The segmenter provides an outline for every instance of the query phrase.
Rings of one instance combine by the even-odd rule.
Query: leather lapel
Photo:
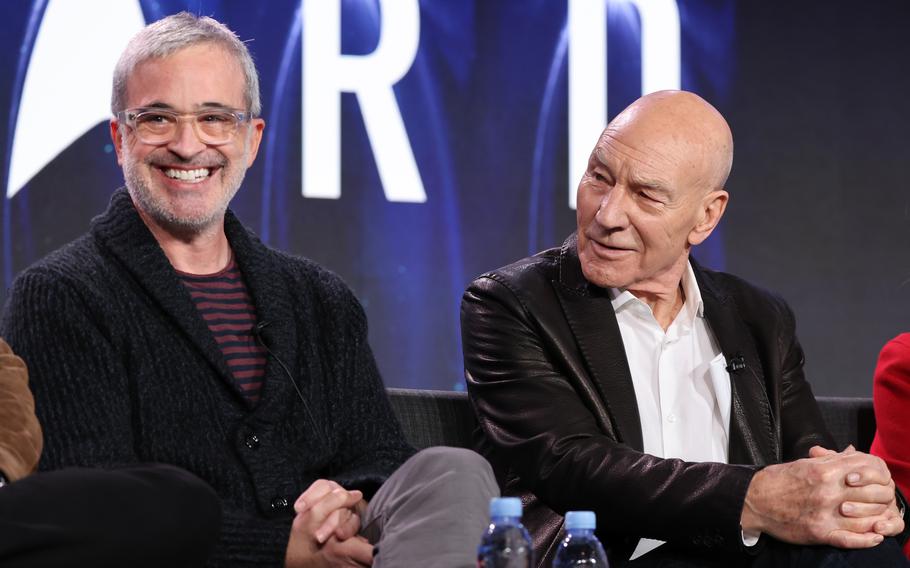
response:
[[[155,311],[162,311],[198,351],[237,396],[239,400],[244,400],[235,387],[233,378],[210,331],[196,309],[189,294],[158,243],[139,216],[127,191],[122,187],[113,194],[107,212],[93,219],[91,231],[99,245],[110,252],[128,272],[136,286],[143,291],[136,295],[158,305]]]
[[[640,420],[633,384],[621,336],[611,301],[606,291],[590,284],[584,279],[577,253],[576,238],[574,234],[564,244],[561,251],[559,280],[555,288],[564,313],[574,336],[588,371],[612,421],[617,440],[639,451],[643,451],[643,443]]]
[[[690,259],[703,298],[705,315],[714,336],[728,364],[731,386],[731,401],[729,449],[728,463],[765,465],[779,461],[779,444],[776,437],[771,409],[767,394],[761,360],[748,327],[740,315],[734,299],[721,288],[711,273],[703,270],[694,259]],[[746,365],[738,370],[731,370],[733,360]]]

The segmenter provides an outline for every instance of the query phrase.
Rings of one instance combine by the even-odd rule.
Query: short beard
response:
[[[221,224],[228,206],[240,187],[245,176],[245,169],[241,170],[234,178],[225,180],[226,195],[220,207],[204,216],[196,216],[182,217],[176,215],[168,206],[165,200],[157,197],[151,190],[139,167],[139,163],[128,158],[123,168],[126,185],[129,193],[135,205],[146,215],[168,232],[184,240],[189,240],[191,237],[205,233],[213,227]],[[144,162],[150,171],[154,167],[147,158]],[[217,175],[223,175],[225,170],[223,166],[218,171]]]

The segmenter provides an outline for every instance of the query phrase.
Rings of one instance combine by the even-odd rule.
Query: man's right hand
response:
[[[893,525],[898,532],[903,528],[903,521],[894,517],[894,485],[887,467],[880,459],[851,449],[840,453],[813,448],[808,458],[788,463],[768,466],[755,475],[748,489],[741,520],[745,532],[763,532],[783,541],[799,544],[823,544],[844,548],[868,548],[880,543],[884,536],[875,530]],[[869,515],[843,515],[842,507],[844,503],[862,505]],[[860,474],[863,480],[862,484],[856,485],[848,482],[848,475]]]
[[[373,546],[365,539],[356,535],[360,528],[360,515],[365,509],[362,493],[356,490],[348,491],[331,480],[316,480],[296,501],[294,507],[297,514],[292,525],[285,561],[286,568],[325,568],[339,566],[371,566]]]

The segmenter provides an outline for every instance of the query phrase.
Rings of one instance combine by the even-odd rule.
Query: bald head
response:
[[[686,162],[698,189],[707,192],[723,189],[731,170],[733,157],[733,142],[731,130],[722,115],[709,103],[694,93],[683,91],[659,91],[639,98],[620,113],[605,129],[603,136],[617,137],[625,133],[635,132],[645,141],[648,149],[662,155],[678,156]]]
[[[729,197],[724,187],[732,165],[733,142],[729,127],[718,111],[697,95],[680,91],[662,91],[642,97],[627,108],[607,126],[594,149],[578,189],[577,209],[579,258],[586,278],[598,286],[627,289],[643,297],[677,298],[676,294],[687,265],[689,251],[708,237],[722,217]]]

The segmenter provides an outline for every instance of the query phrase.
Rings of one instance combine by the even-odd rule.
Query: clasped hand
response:
[[[310,485],[295,502],[294,507],[296,515],[292,525],[285,561],[286,568],[325,568],[339,566],[371,566],[373,545],[358,535],[361,525],[361,519],[366,510],[366,502],[359,490],[346,490],[334,481],[320,479]]]
[[[810,450],[808,458],[769,466],[756,473],[748,489],[742,516],[743,531],[762,532],[784,541],[799,544],[823,544],[844,548],[867,548],[879,544],[885,537],[899,534],[905,526],[896,502],[895,486],[885,463],[879,458],[857,451],[851,446],[841,453],[816,446]]]

